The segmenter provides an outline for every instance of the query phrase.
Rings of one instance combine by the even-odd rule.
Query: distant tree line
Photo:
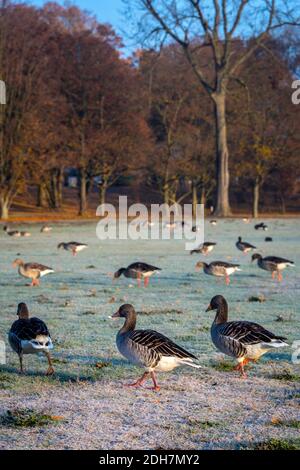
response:
[[[130,59],[122,56],[122,42],[110,26],[99,23],[96,19],[74,6],[62,6],[51,2],[41,8],[0,0],[0,78],[6,85],[6,104],[0,105],[0,218],[6,219],[17,195],[25,195],[29,187],[37,187],[37,206],[59,209],[63,202],[63,189],[65,168],[75,168],[79,177],[78,200],[78,214],[86,214],[91,187],[96,177],[100,203],[106,202],[106,191],[124,175],[131,175],[143,181],[144,187],[155,188],[165,203],[200,202],[216,206],[218,215],[230,215],[230,207],[226,187],[242,198],[251,196],[253,215],[258,216],[260,197],[270,185],[278,195],[283,212],[287,200],[297,193],[299,182],[300,127],[299,110],[291,101],[291,84],[300,68],[300,31],[287,24],[279,34],[267,28],[261,38],[250,37],[246,40],[226,30],[222,37],[207,25],[203,35],[194,35],[191,43],[181,44],[176,36],[157,47],[138,49]],[[219,91],[218,82],[223,53],[227,61],[234,57],[235,70],[226,68],[227,78]],[[152,1],[141,1],[151,14]],[[197,7],[197,1],[191,0],[201,22],[201,11]],[[224,98],[214,94],[224,92],[226,96],[226,111]]]

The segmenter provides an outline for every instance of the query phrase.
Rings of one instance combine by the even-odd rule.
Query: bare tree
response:
[[[265,38],[275,30],[283,26],[300,24],[300,17],[297,18],[292,6],[280,0],[263,0],[259,2],[252,0],[141,0],[131,1],[125,0],[129,14],[138,6],[144,13],[138,24],[140,37],[145,41],[154,40],[156,44],[170,40],[179,44],[182,48],[189,64],[198,80],[213,101],[216,131],[216,163],[217,197],[215,215],[222,216],[230,216],[229,189],[229,171],[228,166],[229,154],[227,142],[226,103],[228,87],[230,80],[239,80],[240,69],[243,65]],[[236,52],[235,42],[245,42],[251,35],[251,41],[245,51],[240,54]]]

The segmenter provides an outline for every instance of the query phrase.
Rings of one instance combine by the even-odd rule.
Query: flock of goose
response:
[[[128,386],[140,387],[147,378],[151,378],[153,383],[152,390],[159,390],[156,373],[160,371],[166,372],[182,365],[201,368],[198,358],[159,332],[152,330],[140,330],[136,329],[137,316],[134,307],[129,304],[124,304],[110,318],[124,318],[124,323],[117,335],[116,342],[119,352],[132,363],[143,368],[144,372],[141,378]],[[240,371],[242,377],[246,377],[244,366],[250,361],[256,361],[264,354],[272,349],[288,346],[285,338],[274,334],[258,324],[250,321],[228,321],[228,305],[226,299],[220,295],[216,295],[211,300],[206,311],[217,311],[211,328],[211,339],[216,348],[225,354],[236,359],[237,363],[236,369]],[[30,317],[28,309],[25,303],[19,303],[17,311],[18,318],[13,324],[9,332],[9,342],[12,348],[19,356],[21,373],[23,373],[23,358],[24,354],[44,353],[48,360],[47,375],[52,375],[54,370],[50,354],[53,345],[49,331],[45,323],[38,318]],[[115,272],[113,278],[116,279],[123,275],[128,278],[136,279],[139,285],[143,279],[145,288],[151,276],[161,268],[141,262],[136,262]],[[38,285],[41,277],[54,272],[52,268],[36,263],[25,263],[18,257],[13,263],[21,276],[31,279],[31,286]],[[273,278],[277,275],[279,282],[282,278],[281,271],[287,267],[295,265],[292,261],[275,256],[264,257],[255,252],[252,257],[261,269],[271,272]],[[229,283],[229,276],[240,269],[240,265],[219,261],[215,261],[208,264],[200,260],[196,265],[196,269],[203,268],[204,273],[219,277],[224,277],[227,285]],[[71,252],[73,256],[87,248],[87,244],[72,241],[59,243],[57,247]],[[216,246],[216,242],[205,242],[199,247],[190,253],[199,253],[205,256],[209,255]],[[244,241],[239,237],[236,243],[236,248],[246,254],[256,249],[254,245]],[[5,226],[4,231],[10,236],[17,237],[23,232],[11,231]],[[257,224],[255,230],[266,230],[267,226],[263,224]],[[50,232],[52,227],[44,226],[40,232]],[[212,221],[212,225],[216,225],[218,221]]]

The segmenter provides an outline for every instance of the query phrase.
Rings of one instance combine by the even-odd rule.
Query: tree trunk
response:
[[[253,186],[253,210],[252,208],[253,217],[256,218],[258,217],[259,210],[259,201],[260,185],[259,181],[256,179]]]
[[[64,172],[62,168],[60,168],[58,169],[57,178],[57,192],[58,206],[61,207],[63,199],[63,190],[64,176]]]
[[[229,171],[228,166],[229,154],[227,144],[226,112],[225,95],[225,90],[220,91],[222,92],[214,93],[212,96],[214,107],[216,131],[216,169],[217,191],[217,196],[216,207],[213,215],[224,217],[229,216],[231,212],[229,201]]]
[[[99,201],[100,205],[105,204],[106,200],[106,198],[107,184],[105,183],[99,185]]]
[[[0,197],[0,219],[2,219],[7,220],[9,217],[9,202],[8,198],[4,197]]]
[[[46,185],[43,181],[42,183],[38,185],[37,190],[37,207],[44,208],[46,208],[48,205],[47,190]]]
[[[87,207],[87,182],[86,173],[84,168],[80,168],[80,187],[79,196],[80,200],[79,209],[79,215],[81,216],[85,214]]]
[[[169,190],[169,186],[168,182],[165,182],[163,186],[163,192],[164,202],[165,204],[169,204],[169,195],[170,197]]]
[[[205,209],[206,199],[206,195],[204,186],[202,186],[201,190],[200,203],[204,205],[204,209]]]
[[[192,214],[193,224],[196,219],[197,211],[198,197],[197,190],[197,186],[195,181],[192,181]]]

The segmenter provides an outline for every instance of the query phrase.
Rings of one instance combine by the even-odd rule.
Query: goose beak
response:
[[[211,304],[209,304],[205,312],[211,311],[212,309]]]
[[[111,315],[111,318],[119,318],[120,316],[119,311],[115,312],[115,313]]]

